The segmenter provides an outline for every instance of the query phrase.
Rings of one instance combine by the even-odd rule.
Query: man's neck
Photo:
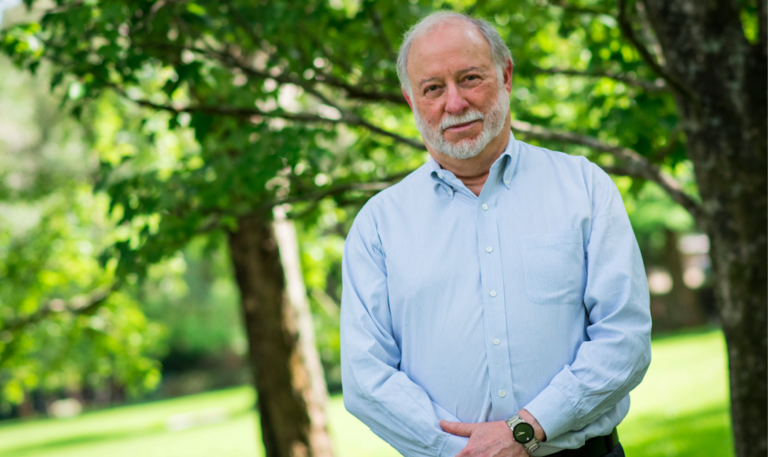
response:
[[[467,159],[457,159],[437,152],[430,149],[429,152],[433,159],[443,168],[451,172],[459,179],[463,182],[465,186],[478,197],[489,175],[490,168],[505,150],[508,144],[510,136],[510,126],[511,122],[508,118],[500,134],[490,142],[477,156]]]

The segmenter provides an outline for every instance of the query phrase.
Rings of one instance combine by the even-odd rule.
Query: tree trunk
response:
[[[304,397],[311,399],[306,406],[311,420],[310,439],[314,456],[333,457],[332,444],[327,429],[326,408],[328,393],[321,361],[315,345],[314,326],[308,300],[301,267],[298,239],[293,221],[287,219],[284,207],[278,206],[273,210],[275,236],[279,249],[281,262],[284,269],[287,288],[288,298],[295,312],[299,338],[300,351],[303,355],[304,364],[308,373],[309,390]]]
[[[758,2],[760,29],[757,43],[749,43],[744,35],[737,0],[643,0],[651,24],[662,48],[667,72],[684,90],[677,90],[675,96],[688,141],[688,154],[694,165],[696,178],[702,201],[700,213],[696,215],[698,224],[710,237],[715,289],[720,317],[728,347],[732,419],[736,452],[739,457],[766,455],[768,389],[767,294],[766,192],[768,101],[766,86],[766,6],[763,0]]]
[[[333,455],[327,430],[324,409],[325,391],[319,387],[323,380],[313,365],[318,362],[312,333],[306,331],[304,322],[312,317],[307,316],[308,308],[299,309],[303,315],[299,315],[287,292],[279,249],[268,215],[248,215],[240,218],[238,230],[229,234],[229,244],[237,282],[240,290],[243,315],[249,343],[249,355],[257,394],[263,441],[267,457],[329,457]]]
[[[673,286],[670,294],[666,297],[669,325],[674,329],[678,328],[696,326],[704,323],[703,313],[696,292],[688,287],[684,281],[684,269],[683,260],[678,248],[678,236],[673,230],[665,229],[666,240],[665,247],[665,262],[671,276]]]

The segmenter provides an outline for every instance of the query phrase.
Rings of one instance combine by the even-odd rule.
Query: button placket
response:
[[[502,420],[515,412],[510,410],[514,402],[514,394],[511,383],[512,379],[506,323],[506,308],[501,255],[491,255],[495,249],[500,249],[498,221],[496,215],[497,208],[490,212],[490,206],[493,202],[494,195],[489,193],[489,199],[483,193],[483,201],[478,208],[477,217],[478,242],[481,254],[484,249],[487,255],[480,256],[481,282],[484,291],[483,308],[487,342],[487,358],[489,366],[490,384],[491,392],[497,393],[491,396],[494,407],[494,420]],[[503,186],[495,190],[501,192]],[[502,346],[501,341],[506,341]]]

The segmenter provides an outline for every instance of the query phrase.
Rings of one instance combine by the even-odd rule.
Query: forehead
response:
[[[407,64],[409,78],[413,84],[425,78],[444,76],[469,67],[490,67],[492,63],[490,46],[482,34],[474,25],[461,21],[452,21],[435,25],[415,38],[410,47]]]

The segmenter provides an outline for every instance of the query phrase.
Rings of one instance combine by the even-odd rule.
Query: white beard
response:
[[[510,98],[504,86],[501,85],[494,104],[489,108],[487,115],[475,110],[459,115],[451,115],[443,119],[437,129],[433,128],[422,119],[417,110],[413,110],[416,125],[424,140],[431,148],[442,154],[458,159],[467,159],[477,156],[488,144],[491,140],[498,136],[502,129],[509,111]],[[450,142],[444,138],[443,134],[446,128],[466,123],[480,119],[483,123],[483,130],[477,137],[464,139],[456,143]]]

